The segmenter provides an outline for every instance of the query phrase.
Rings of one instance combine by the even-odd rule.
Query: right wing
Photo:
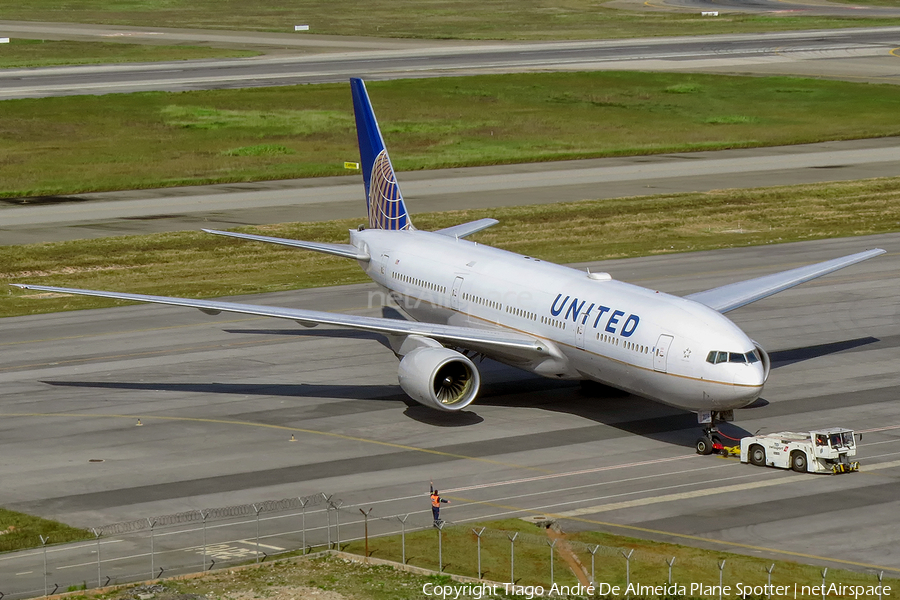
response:
[[[204,229],[202,231],[213,234],[268,243],[271,243],[306,249],[362,261],[369,261],[371,257],[367,254],[362,252],[354,246],[349,244],[335,244],[320,242],[313,242],[298,240],[256,235],[214,230]]]
[[[10,284],[18,288],[69,294],[104,297],[122,300],[180,306],[195,308],[212,315],[222,312],[229,312],[293,320],[305,326],[324,324],[368,331],[389,335],[416,335],[451,344],[510,351],[519,356],[529,356],[533,358],[546,357],[552,354],[548,343],[535,337],[511,331],[477,329],[464,327],[373,317],[348,315],[318,311],[273,307],[209,300],[191,299],[34,285],[26,284]]]
[[[811,280],[884,253],[884,249],[874,249],[831,260],[801,267],[723,286],[689,295],[686,298],[706,305],[722,313],[728,312]]]

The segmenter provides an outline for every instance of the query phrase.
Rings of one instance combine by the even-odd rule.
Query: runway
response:
[[[827,182],[895,176],[900,172],[900,138],[891,137],[778,147],[700,152],[408,172],[397,174],[413,213],[575,201],[591,199]],[[0,245],[8,245],[205,228],[228,228],[240,225],[301,221],[305,222],[361,217],[364,204],[360,175],[352,176],[85,194],[30,201],[0,201]]]
[[[0,73],[0,99],[152,91],[178,91],[271,86],[345,81],[353,75],[372,80],[382,79],[555,70],[647,70],[714,71],[722,69],[735,73],[750,73],[775,67],[788,69],[798,76],[819,70],[824,60],[838,60],[828,68],[829,76],[897,84],[898,27],[833,30],[571,42],[453,44],[369,51],[335,52],[307,55],[131,64],[54,67],[31,69],[3,69]]]
[[[189,510],[328,492],[351,506],[376,507],[376,515],[427,513],[427,481],[432,477],[451,500],[445,519],[458,522],[539,512],[560,515],[566,529],[590,528],[845,568],[900,570],[900,529],[889,527],[900,504],[900,372],[900,323],[895,292],[900,271],[900,233],[876,236],[613,261],[592,265],[622,280],[681,294],[878,246],[889,254],[728,314],[770,352],[775,363],[760,407],[738,411],[729,435],[841,425],[867,432],[860,447],[863,473],[839,477],[804,475],[753,467],[723,458],[695,456],[691,446],[698,433],[694,415],[619,393],[589,394],[576,385],[540,379],[487,361],[482,364],[484,387],[479,401],[461,414],[436,414],[407,400],[396,383],[397,359],[372,336],[307,328],[259,318],[213,317],[182,308],[135,306],[0,320],[0,480],[0,505],[85,527]],[[381,314],[378,307],[368,307],[369,284],[257,296],[244,301],[365,314]],[[16,563],[0,561],[0,581],[15,571]]]

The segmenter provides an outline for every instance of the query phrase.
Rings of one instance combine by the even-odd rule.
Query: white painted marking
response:
[[[706,497],[712,495],[780,485],[793,482],[808,481],[808,479],[789,475],[778,479],[755,482],[718,487],[653,497],[613,503],[567,511],[554,514],[563,517],[578,516],[659,503],[699,497]],[[896,467],[900,466],[899,460],[867,466],[863,466],[861,470],[866,472]]]
[[[17,576],[21,575],[25,575],[33,573],[33,571],[27,571],[29,572],[24,572],[16,573]]]
[[[514,480],[481,484],[472,486],[448,489],[445,493],[452,493],[498,486],[524,483],[555,478],[588,474],[617,469],[654,464],[697,457],[697,454],[691,454],[673,457],[650,460],[624,464],[612,465],[590,469],[531,477]]]
[[[265,544],[259,543],[258,547],[270,549],[277,551],[281,551],[286,550],[283,548]],[[253,540],[239,540],[240,543],[251,545],[255,547],[258,544]]]

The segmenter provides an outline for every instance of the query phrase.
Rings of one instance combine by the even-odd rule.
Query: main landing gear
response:
[[[733,410],[727,411],[702,411],[698,412],[698,422],[704,426],[702,435],[696,440],[695,447],[698,454],[705,455],[709,455],[715,452],[720,452],[724,449],[721,438],[718,434],[717,423],[733,421]]]

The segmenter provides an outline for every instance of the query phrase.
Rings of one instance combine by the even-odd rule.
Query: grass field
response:
[[[0,68],[32,68],[62,65],[167,61],[216,58],[230,58],[256,56],[261,52],[240,50],[230,50],[192,46],[165,46],[98,42],[54,41],[23,39],[14,38],[7,44],[0,45]]]
[[[369,91],[396,168],[402,170],[786,144],[900,134],[900,90],[895,86],[777,77],[754,78],[702,75],[611,72],[500,75],[370,83]],[[359,160],[348,84],[173,93],[163,92],[0,101],[0,197],[10,198],[69,194],[77,192],[344,174],[343,162]]]
[[[435,229],[485,217],[496,217],[502,223],[472,237],[476,241],[556,262],[572,262],[900,231],[900,177],[866,181],[620,199],[413,215],[419,229]],[[0,247],[0,283],[27,283],[190,297],[215,297],[369,281],[356,264],[348,260],[280,246],[241,241],[194,231],[151,235]],[[115,305],[115,301],[89,297],[53,296],[8,287],[0,297],[0,317]],[[274,225],[240,229],[272,236],[347,243],[347,229],[357,226],[359,220]]]
[[[0,507],[0,552],[5,552],[28,548],[39,547],[41,544],[40,537],[49,538],[49,544],[56,544],[87,539],[93,539],[93,535],[88,531],[71,527],[61,523],[5,509]]]
[[[596,532],[581,532],[564,535],[569,549],[590,576],[591,558],[588,546],[599,546],[595,560],[595,580],[617,586],[624,590],[626,586],[625,560],[621,553],[633,550],[630,567],[630,582],[656,586],[668,582],[668,560],[676,559],[673,565],[673,582],[695,582],[711,585],[718,584],[718,563],[725,558],[727,568],[723,573],[723,585],[764,585],[766,581],[766,569],[775,562],[772,585],[820,585],[822,580],[820,568],[791,561],[769,559]],[[478,577],[476,537],[472,530],[484,528],[481,544],[483,578],[496,581],[510,581],[510,542],[506,534],[520,533],[516,540],[514,574],[518,584],[550,587],[550,540],[547,530],[517,519],[445,527],[441,544],[444,572],[472,577]],[[406,533],[406,555],[408,564],[438,571],[437,530]],[[401,537],[397,536],[369,539],[369,556],[401,562]],[[830,569],[829,580],[851,585],[876,585],[878,580],[870,573]],[[575,586],[579,582],[570,565],[565,562],[563,553],[555,551],[553,581],[561,585]],[[341,546],[345,551],[365,555],[364,542],[355,541]],[[883,583],[896,589],[900,581],[887,575]],[[702,597],[707,594],[693,594]]]
[[[743,15],[727,13],[712,19],[695,14],[651,11],[632,12],[609,8],[594,0],[567,0],[563,2],[544,0],[484,0],[405,0],[401,11],[396,3],[388,0],[368,0],[364,5],[348,0],[307,0],[300,6],[269,0],[249,3],[236,0],[137,0],[113,3],[103,0],[73,0],[62,4],[51,0],[32,0],[18,5],[4,6],[3,19],[222,29],[292,31],[295,24],[309,24],[311,33],[340,35],[456,39],[591,39],[749,32],[900,24],[899,19],[878,19]]]

